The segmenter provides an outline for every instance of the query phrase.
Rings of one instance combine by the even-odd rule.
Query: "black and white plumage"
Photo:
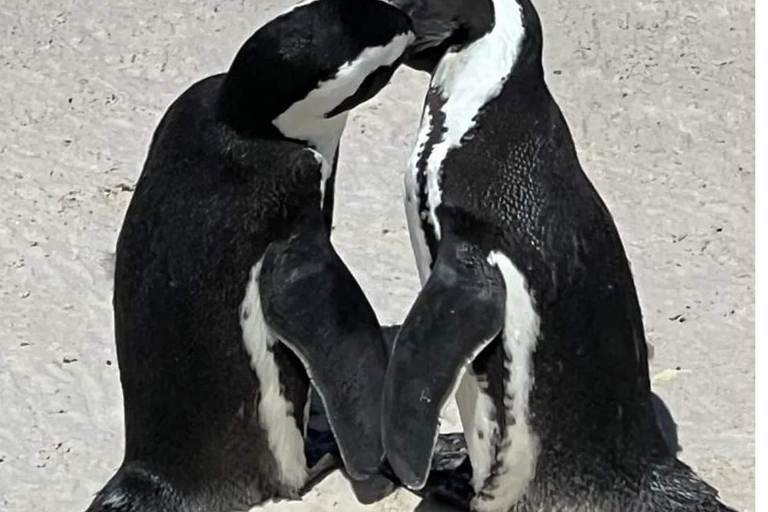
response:
[[[303,3],[266,24],[241,48],[228,73],[204,79],[183,93],[168,109],[155,133],[118,239],[114,291],[115,333],[124,399],[126,440],[124,461],[115,475],[97,495],[88,511],[220,511],[247,508],[268,499],[298,496],[318,469],[307,467],[304,442],[310,386],[321,396],[348,475],[357,480],[376,479],[383,457],[380,436],[380,397],[388,353],[373,309],[329,241],[335,162],[347,111],[381,90],[414,37],[407,15],[379,0],[316,0]]]
[[[470,508],[476,512],[540,511],[726,511],[716,492],[675,456],[675,442],[661,433],[652,401],[643,323],[630,267],[612,217],[580,166],[568,125],[545,83],[542,65],[542,33],[537,13],[529,0],[485,0],[467,3],[478,11],[489,10],[493,17],[482,30],[449,48],[437,62],[434,52],[422,54],[418,66],[433,70],[417,144],[406,178],[406,206],[410,233],[424,286],[398,334],[385,381],[383,437],[385,452],[396,474],[411,488],[421,488],[427,478],[441,410],[455,391],[471,461],[474,493]]]

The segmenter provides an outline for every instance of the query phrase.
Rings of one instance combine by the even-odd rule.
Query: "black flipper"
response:
[[[443,240],[434,268],[398,334],[390,359],[384,388],[383,417],[383,441],[386,455],[394,471],[402,482],[411,489],[422,489],[426,482],[439,425],[439,415],[457,385],[464,368],[483,348],[499,334],[503,326],[506,295],[503,279],[497,268],[488,263],[486,255],[474,245],[463,241]]]
[[[327,228],[319,210],[313,210],[300,220],[287,240],[272,243],[264,255],[260,277],[260,292],[265,320],[280,340],[300,358],[323,402],[347,471],[353,479],[364,480],[377,473],[383,458],[380,422],[381,393],[387,361],[384,341],[374,312],[358,284],[331,245]]]

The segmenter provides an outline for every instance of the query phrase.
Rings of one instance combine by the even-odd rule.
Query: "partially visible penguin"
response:
[[[406,177],[406,207],[410,232],[424,286],[396,338],[385,381],[383,428],[384,451],[396,474],[411,488],[420,488],[426,481],[442,408],[455,391],[469,451],[474,491],[470,509],[480,512],[587,511],[616,512],[727,511],[715,491],[675,456],[675,443],[664,441],[652,403],[643,322],[629,263],[610,213],[582,170],[565,119],[546,86],[542,64],[542,28],[530,0],[477,0],[469,2],[475,34],[450,47],[434,68],[413,159]],[[434,51],[412,61],[427,70],[434,65]]]
[[[379,324],[362,291],[330,243],[333,171],[347,111],[382,89],[414,36],[407,15],[379,0],[316,0],[302,3],[263,26],[243,45],[228,73],[204,79],[187,90],[169,107],[156,131],[118,239],[114,291],[115,334],[124,400],[125,448],[123,464],[94,500],[88,511],[221,511],[247,508],[270,498],[297,497],[318,469],[307,467],[304,446],[310,380],[321,397],[348,475],[357,480],[375,479],[383,457],[380,432],[380,400],[387,355]]]

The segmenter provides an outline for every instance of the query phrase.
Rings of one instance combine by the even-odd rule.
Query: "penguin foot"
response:
[[[331,455],[337,458],[339,457],[339,449],[331,429],[325,430],[314,429],[310,427],[307,431],[305,438],[305,446],[304,450],[306,459],[307,467],[311,469],[316,465],[327,455]]]
[[[463,433],[458,432],[454,433],[439,434],[432,461],[432,470],[441,470],[450,471],[455,470],[465,462],[469,460],[467,448]]]
[[[302,496],[312,488],[317,485],[327,476],[332,472],[342,466],[342,462],[338,453],[324,453],[313,465],[308,464],[308,478],[306,483],[300,492]]]
[[[424,487],[420,490],[411,492],[424,499],[446,504],[462,510],[468,510],[475,493],[471,484],[472,470],[463,433],[439,434],[432,458],[430,473]],[[398,485],[402,485],[387,462],[382,471],[385,475]]]
[[[309,477],[307,483],[301,491],[302,495],[318,484],[327,476],[336,469],[344,469],[338,446],[333,435],[330,430],[320,430],[309,428],[305,440],[305,453],[309,470]],[[344,472],[358,501],[365,505],[374,503],[386,497],[394,491],[395,485],[390,479],[381,475],[375,475],[365,480],[357,481]]]
[[[424,498],[447,504],[463,510],[468,510],[475,491],[471,484],[472,470],[463,433],[441,434],[438,439],[432,459],[431,469],[426,485],[422,491]]]

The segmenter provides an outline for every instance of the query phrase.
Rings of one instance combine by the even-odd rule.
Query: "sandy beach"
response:
[[[0,11],[0,348],[0,509],[7,511],[82,511],[121,462],[123,437],[122,402],[112,329],[112,264],[117,234],[153,132],[166,107],[195,80],[226,70],[239,47],[256,28],[296,0],[144,0],[140,2],[9,0]],[[545,31],[546,78],[571,127],[583,166],[613,213],[631,262],[643,311],[648,339],[654,346],[653,387],[667,402],[680,427],[681,458],[721,491],[722,500],[742,511],[754,511],[754,3],[748,0],[639,0],[537,0]],[[428,76],[403,68],[384,92],[353,113],[342,143],[333,242],[369,296],[383,325],[401,322],[420,288],[403,210],[403,175],[414,139]],[[357,504],[347,482],[336,472],[299,502],[267,504],[265,510],[321,512],[440,510],[401,490],[372,507]],[[448,411],[444,426],[451,431],[460,428],[455,410]]]

